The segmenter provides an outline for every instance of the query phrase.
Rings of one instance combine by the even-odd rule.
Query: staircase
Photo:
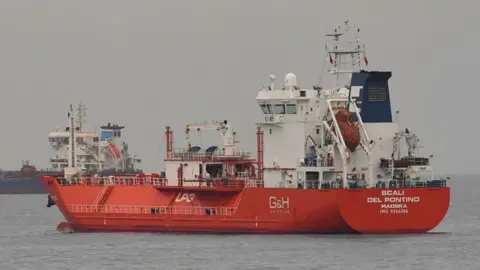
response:
[[[94,206],[98,213],[100,210],[102,205],[103,205],[110,194],[113,188],[113,186],[103,186],[96,198],[94,204]]]

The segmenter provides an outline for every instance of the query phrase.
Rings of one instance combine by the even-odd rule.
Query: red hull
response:
[[[279,234],[312,233],[417,233],[431,231],[444,217],[448,209],[450,198],[450,191],[448,187],[434,188],[370,189],[349,190],[339,189],[320,190],[316,189],[254,188],[234,188],[226,189],[216,188],[133,186],[61,186],[52,177],[42,176],[42,181],[69,224],[59,224],[59,230],[67,229],[78,232],[105,231],[200,233],[262,233]],[[400,194],[392,196],[382,196],[382,192],[396,191]],[[398,207],[397,200],[411,200]]]

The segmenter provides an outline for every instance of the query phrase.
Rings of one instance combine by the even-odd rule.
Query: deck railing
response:
[[[146,176],[144,177],[126,177],[111,176],[107,177],[74,177],[68,180],[64,178],[57,178],[57,181],[60,185],[65,186],[81,185],[86,186],[142,186],[165,187],[171,186],[166,179],[162,178]],[[187,179],[181,180],[180,185],[184,187],[213,187],[236,188],[255,188],[263,187],[263,181],[261,180],[246,178],[242,177],[240,178],[208,178],[200,180],[201,179]],[[175,185],[177,185],[177,179],[175,179]]]
[[[432,188],[443,187],[447,187],[447,180],[443,179],[438,180],[424,181],[403,181],[395,180],[380,182],[376,183],[375,188],[379,189],[400,188],[423,188],[427,187]],[[289,188],[312,189],[344,189],[342,180],[325,181],[313,180],[308,180],[296,183],[292,183],[287,180],[281,181],[274,187],[279,188]],[[368,188],[368,184],[366,180],[348,180],[348,189],[359,189]]]
[[[201,188],[264,188],[264,181],[250,178],[220,178],[196,179],[184,179],[177,183],[178,179],[172,180],[176,183],[169,185],[167,180],[163,178],[153,177],[148,176],[142,177],[111,177],[81,177],[68,180],[64,178],[57,178],[57,182],[63,186],[72,186],[76,185],[93,186],[149,186],[159,188],[174,187],[178,185],[182,187]],[[441,179],[439,180],[424,180],[420,181],[406,180],[394,180],[378,182],[374,188],[411,188],[434,187],[447,187],[447,180]],[[343,180],[338,180],[328,181],[308,180],[300,182],[296,182],[285,180],[279,182],[274,186],[278,188],[333,189],[343,189]],[[369,185],[366,180],[348,180],[348,188],[352,189],[365,188]]]
[[[131,176],[109,176],[107,177],[72,177],[71,179],[67,179],[62,177],[57,178],[58,183],[63,186],[79,185],[96,186],[167,186],[167,180],[163,178],[147,176],[143,177]]]
[[[161,206],[139,205],[96,205],[74,204],[68,205],[68,210],[73,213],[97,213],[128,214],[147,214],[151,215],[156,214],[181,215],[213,215],[230,216],[234,214],[236,208],[230,207],[215,207],[193,206]]]
[[[170,153],[165,153],[165,159],[170,160],[218,160],[227,158],[246,159],[251,159],[251,153],[247,151],[234,151],[231,155],[226,155],[224,151],[208,152],[201,151],[197,152],[190,152],[186,149],[176,149]]]
[[[264,184],[263,180],[252,179],[238,178],[211,178],[202,180],[196,179],[185,179],[181,181],[180,185],[184,187],[212,187],[235,188],[263,188]]]

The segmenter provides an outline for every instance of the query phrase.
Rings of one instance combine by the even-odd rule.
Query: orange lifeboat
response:
[[[344,110],[339,110],[335,115],[337,122],[342,134],[342,136],[348,149],[353,152],[360,143],[360,133],[358,128],[355,123],[351,122],[351,112]]]

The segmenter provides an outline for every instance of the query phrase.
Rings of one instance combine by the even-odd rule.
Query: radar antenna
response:
[[[325,48],[327,56],[326,61],[329,61],[330,66],[327,70],[330,75],[333,75],[333,88],[338,89],[346,85],[350,85],[350,79],[351,73],[360,71],[362,68],[362,57],[366,67],[368,64],[368,60],[365,51],[365,45],[360,43],[358,34],[361,30],[354,25],[353,26],[349,25],[348,20],[345,20],[344,25],[340,25],[334,29],[334,32],[326,35],[328,37],[333,37],[333,41],[330,45],[329,41],[325,43]],[[346,38],[353,28],[355,35],[354,40]],[[320,78],[320,85],[322,85],[322,78]],[[326,89],[327,86],[321,88]],[[345,36],[345,40],[340,40],[344,38]]]

